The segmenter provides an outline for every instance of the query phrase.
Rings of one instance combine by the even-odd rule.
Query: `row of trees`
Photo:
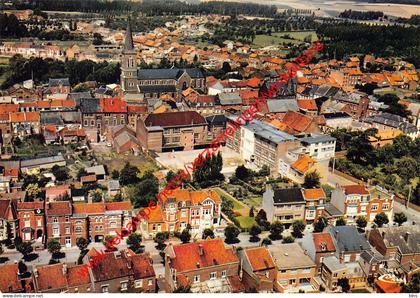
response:
[[[45,83],[51,78],[68,77],[72,85],[87,81],[96,81],[105,84],[115,83],[119,82],[120,74],[120,65],[116,63],[101,62],[99,63],[89,60],[77,61],[73,60],[65,61],[61,61],[50,59],[34,58],[26,59],[19,55],[16,55],[11,58],[8,66],[5,70],[6,76],[4,81],[0,88],[5,89],[17,83],[20,83],[25,80],[33,78],[36,84]]]
[[[384,13],[379,11],[354,11],[350,9],[340,13],[338,17],[344,18],[362,20],[376,20],[384,17]]]

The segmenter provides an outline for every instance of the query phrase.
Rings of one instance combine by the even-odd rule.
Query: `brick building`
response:
[[[165,275],[167,291],[172,292],[180,286],[191,286],[191,292],[230,292],[232,283],[238,278],[239,264],[239,260],[232,248],[226,248],[221,238],[198,241],[193,243],[170,245],[165,250],[166,255],[165,268]]]
[[[67,201],[60,201],[56,202],[47,202],[45,208],[46,218],[46,222],[47,240],[57,239],[61,245],[66,245],[64,246],[69,247],[75,244],[74,241],[72,244],[71,222],[70,218],[72,214],[72,209],[71,202]]]
[[[29,241],[36,240],[39,242],[44,242],[46,237],[45,222],[45,218],[44,201],[35,201],[33,202],[17,202],[17,214],[19,221],[19,225],[18,232],[23,241]]]
[[[310,223],[317,222],[318,217],[322,215],[324,208],[325,210],[326,199],[327,201],[326,195],[322,188],[318,188],[314,189],[303,189],[303,196],[306,203],[305,212],[305,222]]]

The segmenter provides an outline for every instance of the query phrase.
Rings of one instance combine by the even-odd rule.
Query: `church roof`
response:
[[[134,50],[134,46],[133,41],[131,28],[129,20],[128,23],[127,28],[125,36],[124,43],[123,51],[130,51]]]

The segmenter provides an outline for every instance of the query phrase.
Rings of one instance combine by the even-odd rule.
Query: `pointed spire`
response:
[[[123,50],[126,51],[130,51],[134,49],[134,46],[133,41],[131,28],[130,24],[130,20],[128,17],[128,22],[126,31],[124,43],[124,47]]]

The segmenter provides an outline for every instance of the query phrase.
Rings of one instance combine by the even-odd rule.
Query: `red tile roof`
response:
[[[63,289],[67,289],[67,282],[66,277],[63,273],[63,266],[62,262],[57,264],[40,266],[35,268],[38,272],[38,277],[34,272],[34,277],[36,288],[38,292],[45,291],[49,291]]]
[[[284,116],[282,120],[282,123],[287,126],[287,127],[293,131],[300,132],[304,132],[309,126],[312,122],[314,120],[310,117],[294,111],[288,111]]]
[[[346,195],[358,194],[361,195],[369,195],[369,193],[367,189],[363,185],[355,184],[357,185],[352,185],[342,186],[343,189]]]
[[[127,106],[128,113],[147,113],[147,106],[133,105],[129,106]]]
[[[275,268],[275,265],[271,255],[268,249],[264,247],[258,247],[254,248],[251,248],[245,249],[245,254],[246,254],[251,265],[253,271],[257,271],[270,269]]]
[[[80,179],[81,183],[92,182],[96,182],[97,180],[96,174],[95,176],[94,174],[92,175],[82,176]]]
[[[184,126],[199,125],[203,125],[207,124],[205,118],[198,113],[194,111],[184,111],[180,112],[170,112],[155,114],[149,114],[146,118],[144,122],[147,127],[153,126],[170,127]]]
[[[57,186],[47,187],[45,190],[46,194],[46,198],[55,198],[59,196],[62,196],[66,194],[69,194],[70,190],[70,186],[68,185],[59,185]]]
[[[113,202],[105,203],[105,209],[108,211],[116,211],[121,210],[123,211],[128,210],[132,210],[132,206],[130,201],[124,201],[120,202]]]
[[[46,210],[47,217],[48,216],[57,216],[70,215],[72,214],[72,210],[71,203],[68,201],[61,201],[57,202],[51,202],[47,203]]]
[[[10,120],[12,123],[31,122],[39,122],[40,120],[40,116],[39,112],[18,112],[14,113],[11,113],[10,116]]]
[[[222,239],[218,238],[219,239],[212,239],[200,241],[192,243],[173,245],[172,248],[175,256],[172,258],[170,266],[180,272],[195,270],[199,268],[204,268],[239,262],[238,258],[231,248],[227,248],[225,247]],[[201,248],[202,253],[199,252]]]
[[[16,201],[8,199],[1,199],[0,202],[0,219],[3,219],[9,221],[15,220],[17,218],[16,209]]]
[[[332,252],[337,251],[330,233],[326,232],[327,233],[314,233],[312,234],[316,252]],[[325,247],[324,249],[322,248]]]
[[[73,210],[74,214],[104,214],[105,212],[105,204],[100,202],[98,203],[78,203],[73,205]]]
[[[104,98],[100,99],[100,108],[103,113],[124,113],[127,111],[127,107],[126,102],[121,99],[121,98],[116,97],[114,98]]]
[[[298,106],[299,108],[303,110],[313,111],[317,111],[318,109],[315,100],[309,99],[299,99],[297,100]]]
[[[44,209],[44,202],[42,201],[37,201],[35,202],[18,202],[17,205],[17,210],[31,210],[40,209]]]
[[[69,267],[68,270],[67,279],[67,283],[69,287],[77,287],[77,286],[90,284],[90,275],[88,274],[79,274],[80,270],[85,266],[83,265],[76,265],[78,266]]]
[[[6,114],[16,112],[18,112],[19,105],[15,104],[0,104],[0,114]]]
[[[305,200],[316,200],[324,198],[326,198],[326,195],[322,188],[316,188],[314,189],[304,189],[303,192]]]
[[[4,174],[2,175],[7,176],[14,177],[18,177],[19,171],[19,169],[17,168],[5,168],[4,170]]]
[[[388,293],[386,294],[395,293],[400,293],[401,291],[401,287],[395,282],[388,281],[379,279],[379,280],[376,281],[376,284],[380,289],[383,293]]]
[[[5,293],[9,293],[22,291],[23,289],[21,284],[17,277],[18,269],[18,264],[7,264],[5,265],[0,265],[0,292]]]

